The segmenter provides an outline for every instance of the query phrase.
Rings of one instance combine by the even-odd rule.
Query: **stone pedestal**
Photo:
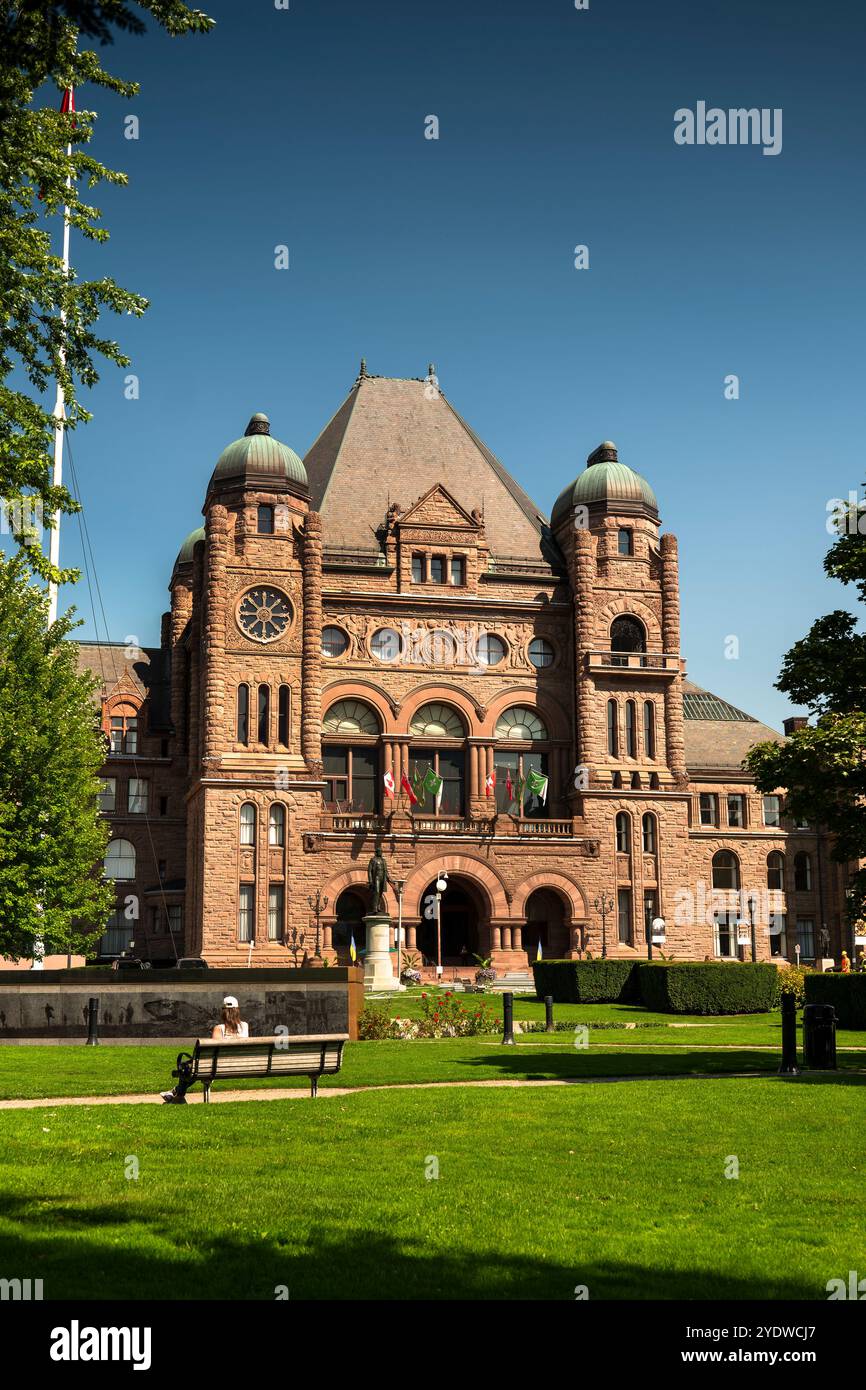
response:
[[[366,952],[364,960],[364,992],[392,991],[399,989],[399,982],[395,977],[390,950],[391,932],[391,922],[388,914],[367,914],[364,919],[366,930]]]
[[[836,967],[836,963],[834,958],[821,958],[816,964],[819,971],[823,973],[835,971]]]

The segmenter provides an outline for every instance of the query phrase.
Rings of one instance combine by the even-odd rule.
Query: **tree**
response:
[[[0,496],[11,516],[13,533],[32,570],[59,583],[76,577],[73,572],[53,572],[25,518],[36,508],[47,525],[55,514],[79,510],[68,490],[51,486],[54,408],[40,399],[55,379],[63,384],[68,429],[92,418],[76,396],[78,387],[90,387],[99,379],[98,358],[125,367],[129,362],[117,343],[98,332],[102,312],[143,314],[148,301],[106,278],[80,282],[72,269],[64,276],[62,258],[52,253],[50,231],[40,224],[42,214],[56,215],[68,201],[70,226],[87,240],[102,242],[109,238],[98,209],[79,195],[103,182],[125,185],[127,176],[104,166],[86,152],[96,117],[92,111],[60,112],[59,102],[35,108],[33,97],[47,82],[61,91],[97,86],[129,98],[139,91],[137,83],[119,80],[102,69],[97,52],[77,47],[78,36],[110,44],[113,29],[140,35],[146,27],[138,11],[145,11],[172,36],[208,31],[214,21],[176,0],[140,0],[135,6],[109,0],[0,0]],[[13,371],[29,381],[32,393],[8,384]]]
[[[825,827],[834,836],[830,855],[839,862],[861,862],[866,856],[866,634],[857,631],[858,617],[839,609],[815,621],[807,635],[787,652],[776,687],[815,715],[816,723],[797,731],[782,745],[770,741],[754,746],[745,761],[762,793],[785,787],[787,808],[794,817]],[[838,536],[825,557],[824,568],[828,576],[856,586],[861,601],[866,601],[866,501],[839,505],[833,520]],[[851,916],[856,920],[866,912],[866,870],[858,870],[852,878]]]
[[[105,739],[99,728],[95,677],[79,671],[77,645],[65,639],[74,625],[71,611],[49,626],[47,594],[28,577],[25,558],[0,558],[0,955],[29,956],[37,939],[44,939],[46,951],[72,952],[84,948],[99,934],[114,903],[114,890],[96,870],[104,854],[109,831],[98,810],[99,781],[97,773],[105,759]]]

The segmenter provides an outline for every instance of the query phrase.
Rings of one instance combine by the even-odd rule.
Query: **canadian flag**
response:
[[[392,799],[395,795],[395,780],[392,772],[390,770],[385,772],[384,777],[384,786],[386,794]]]
[[[411,806],[418,804],[418,799],[405,772],[401,776],[401,788],[409,798]]]
[[[76,109],[75,102],[74,89],[70,87],[65,90],[62,100],[60,109],[61,113],[74,115]]]
[[[495,769],[487,775],[485,786],[485,793],[488,798],[494,793],[496,782],[496,774]]]

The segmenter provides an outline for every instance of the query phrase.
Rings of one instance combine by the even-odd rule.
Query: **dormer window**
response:
[[[264,504],[258,506],[257,513],[257,529],[259,534],[267,534],[269,535],[274,533],[274,506]]]
[[[630,556],[634,554],[633,543],[633,531],[628,528],[620,528],[618,532],[618,554],[621,556]]]
[[[412,559],[412,582],[418,584],[423,583],[425,578],[425,558],[423,554],[413,554]]]
[[[443,584],[446,582],[446,564],[444,556],[430,556],[430,583]]]
[[[466,581],[465,576],[465,559],[461,556],[453,556],[450,562],[450,581],[452,586],[464,586]]]

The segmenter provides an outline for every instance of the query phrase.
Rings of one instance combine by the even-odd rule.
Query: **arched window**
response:
[[[137,711],[131,706],[116,706],[111,714],[109,722],[109,750],[112,755],[127,754],[135,754],[138,750],[138,724]]]
[[[645,756],[649,759],[655,759],[656,755],[655,722],[655,705],[647,700],[644,704],[644,746]]]
[[[613,621],[610,631],[611,652],[627,653],[646,652],[646,634],[643,624],[635,617],[628,615],[622,615]]]
[[[274,506],[263,504],[258,506],[257,513],[257,528],[259,534],[274,534]]]
[[[542,720],[536,712],[526,707],[514,706],[503,712],[497,721],[494,732],[497,739],[507,739],[531,741],[543,741],[548,739],[548,731]]]
[[[134,880],[136,875],[136,852],[133,844],[124,839],[115,839],[110,841],[107,847],[104,859],[104,874],[106,878],[123,881]]]
[[[771,890],[784,891],[784,857],[781,852],[773,851],[767,857],[767,887]]]
[[[238,686],[237,697],[237,742],[243,745],[247,745],[249,741],[249,687],[246,683]]]
[[[634,700],[627,700],[625,710],[626,750],[627,757],[635,758],[637,754],[636,711],[636,704]]]
[[[289,716],[290,700],[289,687],[282,684],[279,688],[278,703],[278,741],[281,746],[288,747],[289,743]]]
[[[619,528],[618,533],[618,554],[621,556],[631,556],[633,553],[633,533],[631,529],[625,528]]]
[[[618,854],[631,854],[631,819],[627,812],[619,812],[616,816],[615,826],[616,834],[616,848]]]
[[[271,806],[269,814],[269,846],[282,847],[285,843],[285,806],[280,803],[276,803]]]
[[[608,749],[609,755],[614,757],[618,756],[618,711],[616,699],[609,699],[607,705],[607,721]]]
[[[465,728],[462,718],[451,706],[440,703],[428,703],[417,710],[410,721],[409,734],[420,737],[436,737],[465,738]]]
[[[794,862],[794,882],[795,890],[799,892],[811,891],[812,885],[812,872],[810,855],[804,852],[800,852],[795,855]]]
[[[714,856],[712,862],[712,872],[713,888],[719,890],[739,890],[740,884],[739,862],[736,855],[729,851],[719,851]]]
[[[254,846],[255,842],[256,816],[256,807],[251,803],[244,803],[240,809],[240,833],[239,838],[241,846]]]
[[[341,700],[332,705],[328,710],[323,721],[323,733],[328,734],[353,734],[376,735],[380,732],[380,724],[376,712],[368,705],[358,700]]]
[[[642,820],[642,830],[643,852],[648,855],[654,855],[656,852],[657,836],[656,831],[656,817],[651,813],[644,813]]]
[[[257,735],[259,744],[269,747],[270,737],[269,723],[270,717],[270,689],[268,685],[262,683],[258,688],[257,719]]]

